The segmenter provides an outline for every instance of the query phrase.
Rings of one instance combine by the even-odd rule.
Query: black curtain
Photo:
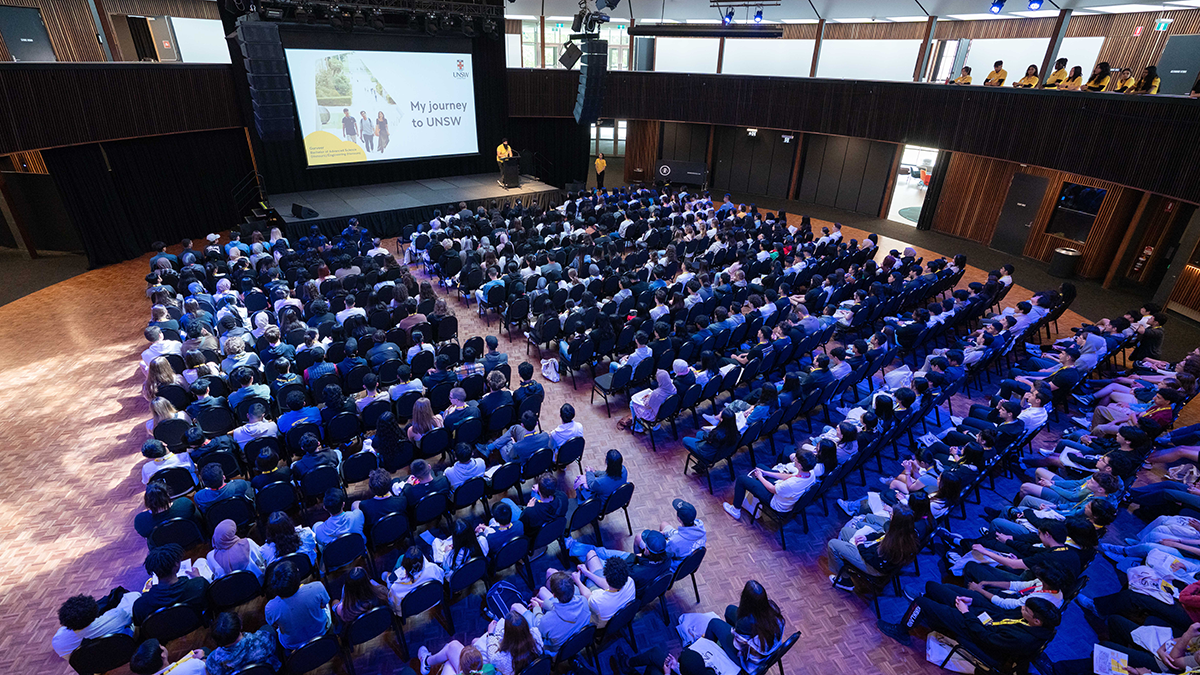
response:
[[[574,181],[587,182],[590,160],[590,126],[576,123],[573,118],[527,118],[509,117],[507,127],[510,144],[523,154],[532,153],[533,173],[544,182],[564,189],[568,183]]]
[[[949,168],[953,152],[943,150],[939,152],[935,160],[935,168],[929,184],[916,226],[916,230],[931,230],[940,198],[940,194]]]
[[[155,61],[158,61],[155,42],[146,17],[127,17],[127,21],[137,54],[137,60],[141,61],[148,57]]]
[[[243,129],[234,129],[148,137],[124,141],[54,149],[43,152],[46,164],[57,185],[67,211],[79,232],[92,268],[138,257],[150,249],[150,243],[157,240],[171,243],[238,226],[241,215],[232,192],[235,185],[251,171],[252,164]]]
[[[60,192],[65,207],[80,235],[91,268],[135,258],[147,251],[151,240],[134,231],[123,207],[111,174],[107,167],[99,144],[81,145],[41,151],[44,161]]]

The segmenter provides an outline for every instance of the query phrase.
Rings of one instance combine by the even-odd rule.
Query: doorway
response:
[[[902,149],[902,153],[887,219],[891,221],[913,227],[917,225],[932,176],[938,164],[939,149],[905,144]]]
[[[1049,181],[1047,177],[1015,172],[1012,178],[1004,204],[989,245],[993,249],[1015,256],[1022,256],[1032,226],[1049,185]]]

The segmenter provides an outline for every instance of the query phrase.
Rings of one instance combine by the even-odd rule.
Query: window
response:
[[[598,152],[603,153],[607,156],[620,157],[624,155],[628,124],[627,120],[601,120],[598,124],[591,124],[591,151],[594,156]]]
[[[522,54],[521,65],[525,68],[534,68],[539,67],[537,56],[537,52],[539,40],[539,21],[535,19],[526,19],[521,21],[521,40],[522,46],[521,50]]]
[[[1106,194],[1106,190],[1072,183],[1064,183],[1059,195],[1056,206],[1046,227],[1045,233],[1081,243],[1085,242]]]

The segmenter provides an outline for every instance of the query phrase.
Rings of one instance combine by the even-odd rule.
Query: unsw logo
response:
[[[465,70],[465,64],[464,60],[457,60],[456,64],[457,68],[457,72],[452,73],[453,77],[457,79],[466,79],[470,77],[470,73]]]

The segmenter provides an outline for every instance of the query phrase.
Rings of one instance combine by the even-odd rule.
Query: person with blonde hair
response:
[[[182,419],[189,422],[191,421],[189,415],[184,411],[178,411],[168,399],[161,397],[155,397],[150,404],[152,418],[146,422],[147,432],[152,435],[155,428],[162,421],[174,419]]]
[[[414,403],[411,423],[408,428],[407,435],[412,442],[419,443],[422,437],[434,429],[443,427],[443,419],[441,415],[433,412],[430,399],[426,397],[421,397]]]
[[[175,372],[167,358],[163,356],[158,356],[151,361],[148,367],[142,390],[142,396],[148,401],[152,401],[157,397],[159,387],[172,384],[186,386],[187,384],[183,378]]]

